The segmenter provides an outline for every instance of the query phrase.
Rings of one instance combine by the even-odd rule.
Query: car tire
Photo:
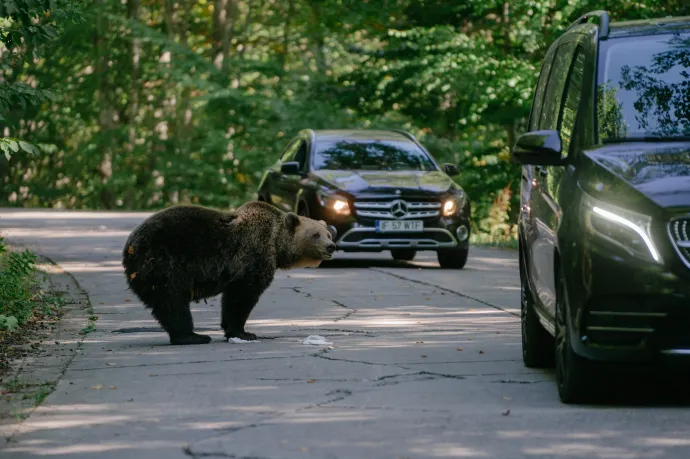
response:
[[[553,367],[555,359],[555,340],[542,325],[536,312],[533,297],[526,278],[526,270],[524,267],[524,259],[521,254],[520,260],[521,296],[521,324],[522,346],[522,353],[524,365],[529,368],[548,368]]]
[[[392,249],[391,254],[393,259],[399,261],[410,261],[414,259],[416,255],[416,251],[409,249]]]
[[[441,268],[446,269],[460,269],[464,268],[468,258],[468,254],[469,250],[467,247],[463,249],[459,249],[441,250],[437,251],[437,258]]]
[[[596,393],[598,379],[594,367],[594,363],[580,356],[573,351],[572,344],[572,337],[570,332],[565,280],[561,272],[556,272],[556,316],[555,325],[556,331],[555,344],[555,357],[556,381],[559,397],[562,403],[569,404],[587,403],[594,400]]]

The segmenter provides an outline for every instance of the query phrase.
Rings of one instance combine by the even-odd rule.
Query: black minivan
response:
[[[581,403],[597,392],[598,370],[616,363],[690,363],[690,17],[610,23],[607,11],[595,11],[580,18],[548,49],[536,88],[527,131],[514,144],[513,157],[522,167],[519,231],[523,360],[527,367],[555,366],[558,392],[563,403]]]

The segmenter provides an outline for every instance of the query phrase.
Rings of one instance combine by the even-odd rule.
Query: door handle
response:
[[[548,172],[546,168],[542,166],[536,166],[536,169],[540,176],[545,177],[548,175]]]

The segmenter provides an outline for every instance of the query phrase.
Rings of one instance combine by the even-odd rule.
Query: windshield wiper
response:
[[[669,142],[686,141],[690,141],[690,135],[667,136],[647,135],[646,136],[623,138],[618,138],[604,139],[601,143],[607,144],[614,143],[637,142]]]

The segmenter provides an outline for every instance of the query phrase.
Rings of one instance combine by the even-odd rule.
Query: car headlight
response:
[[[586,194],[582,202],[584,207],[585,225],[589,232],[623,249],[634,256],[656,262],[661,264],[662,258],[654,243],[651,232],[652,217],[615,206],[596,199]]]
[[[464,208],[466,203],[466,195],[463,193],[452,197],[444,201],[442,207],[442,215],[445,217],[456,215],[458,211]]]
[[[338,215],[350,215],[350,210],[349,205],[345,197],[336,194],[330,195],[320,192],[318,192],[319,199],[322,206],[328,208],[332,210]]]

